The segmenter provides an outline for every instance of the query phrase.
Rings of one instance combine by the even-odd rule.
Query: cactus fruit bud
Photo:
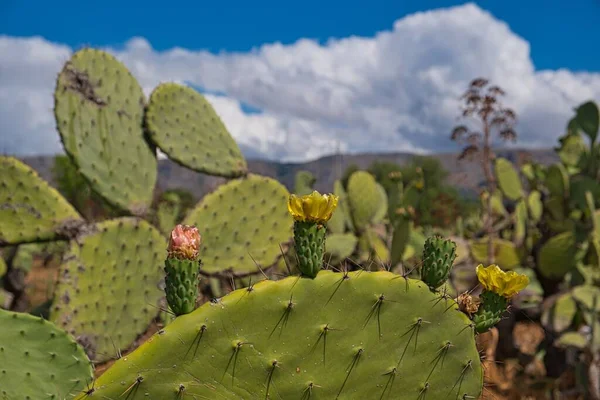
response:
[[[529,283],[529,278],[525,275],[520,274],[513,272],[504,272],[496,265],[491,265],[485,268],[481,264],[475,269],[480,283],[484,289],[480,296],[480,307],[473,317],[476,332],[481,333],[485,332],[491,328],[501,320],[502,315],[507,309],[510,298],[526,287]]]
[[[325,249],[326,223],[327,224],[337,206],[338,200],[338,196],[330,194],[322,195],[315,190],[311,194],[303,196],[290,195],[288,202],[288,209],[294,220],[294,239],[296,251],[298,258],[298,267],[303,275],[314,279],[322,266]]]
[[[456,245],[453,241],[445,239],[440,236],[434,236],[428,238],[425,243],[423,253],[421,276],[421,280],[427,284],[430,288],[434,290],[438,288],[446,282],[450,274],[456,255]]]
[[[171,233],[168,248],[168,254],[165,264],[164,270],[166,274],[165,281],[165,291],[168,304],[171,309],[176,316],[190,313],[195,309],[198,292],[198,281],[201,262],[199,259],[199,249],[201,242],[201,237],[197,228],[192,226],[182,225],[177,225]]]
[[[201,242],[201,235],[196,227],[184,225],[177,225],[172,231],[170,237],[168,249],[169,255],[170,257],[174,257],[192,260],[197,259],[199,255],[199,249]]]

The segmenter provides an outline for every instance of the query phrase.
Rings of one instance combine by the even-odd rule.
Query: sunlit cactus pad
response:
[[[204,197],[185,219],[184,224],[197,226],[202,236],[201,258],[203,263],[202,271],[211,274],[225,274],[229,272],[240,275],[258,272],[260,268],[266,268],[275,264],[281,254],[281,249],[291,240],[293,220],[289,214],[286,206],[289,193],[285,187],[274,179],[257,175],[249,175],[246,177],[231,181]]]
[[[92,378],[92,366],[82,348],[65,332],[59,329],[52,323],[31,315],[0,310],[0,399],[17,400],[60,400],[71,398],[86,388],[86,384],[91,384]]]
[[[116,356],[118,351],[129,347],[140,333],[145,332],[153,318],[159,314],[158,304],[164,294],[158,286],[163,278],[163,264],[166,254],[166,241],[158,231],[145,221],[132,218],[122,218],[97,224],[92,232],[75,240],[64,257],[65,261],[59,272],[59,280],[51,313],[51,319],[64,329],[73,334],[85,348],[89,356],[95,361],[103,361]]]
[[[431,292],[424,283],[386,272],[353,272],[346,275],[322,270],[315,279],[291,277],[278,281],[265,281],[225,296],[217,303],[207,303],[192,313],[178,318],[125,358],[119,360],[95,382],[95,396],[104,399],[177,399],[402,399],[477,399],[482,389],[482,369],[469,319],[448,301]]]
[[[143,214],[150,205],[157,174],[157,161],[154,153],[144,140],[143,131],[144,96],[141,87],[124,65],[111,55],[103,51],[92,49],[84,49],[75,53],[65,65],[58,77],[55,93],[55,115],[57,126],[66,152],[73,158],[82,174],[88,179],[95,190],[113,204],[135,214]]]
[[[0,243],[14,244],[51,239],[72,226],[81,222],[81,218],[75,209],[53,188],[38,176],[37,172],[27,165],[13,157],[0,156]]]
[[[158,147],[172,159],[191,169],[213,175],[228,177],[237,177],[243,175],[247,172],[247,164],[237,144],[224,125],[210,103],[199,93],[191,88],[173,83],[165,83],[158,86],[151,95],[146,116],[146,123],[151,139],[156,143]]]

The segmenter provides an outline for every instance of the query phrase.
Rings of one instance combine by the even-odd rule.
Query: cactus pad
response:
[[[155,88],[151,95],[145,120],[152,141],[170,158],[184,166],[199,172],[226,177],[237,177],[247,173],[247,164],[237,144],[224,125],[209,102],[199,93],[191,88],[173,83],[163,83]]]
[[[352,272],[348,274],[321,271],[315,279],[291,277],[278,281],[262,281],[248,289],[240,289],[222,298],[215,304],[207,303],[192,313],[179,317],[125,358],[118,361],[97,380],[95,395],[100,398],[117,399],[135,391],[134,395],[155,399],[185,398],[210,399],[397,399],[401,400],[432,399],[477,399],[482,389],[482,370],[469,319],[427,288],[424,283],[386,272]]]
[[[552,237],[542,246],[539,252],[538,263],[538,268],[540,272],[544,277],[552,279],[560,279],[568,272],[575,268],[576,261],[575,259],[577,248],[575,234],[571,231],[567,231]]]
[[[328,230],[336,234],[343,234],[347,228],[354,231],[354,228],[351,219],[347,196],[343,186],[340,180],[336,180],[334,183],[334,193],[338,198],[338,205],[327,225]]]
[[[115,206],[136,214],[143,214],[150,205],[157,174],[157,161],[154,153],[144,139],[143,128],[144,96],[141,87],[125,66],[111,55],[103,51],[92,49],[84,49],[75,53],[65,65],[58,77],[55,93],[55,116],[57,125],[65,150],[75,162],[83,176],[90,182],[94,190]]]
[[[494,263],[503,269],[506,270],[514,269],[521,264],[520,256],[514,244],[508,240],[493,238]],[[487,263],[488,238],[484,238],[476,241],[470,241],[471,251],[472,255],[476,262],[481,263]]]
[[[353,222],[357,229],[363,229],[373,222],[376,217],[381,217],[383,206],[387,212],[387,198],[384,200],[378,184],[373,176],[369,173],[365,171],[357,171],[351,175],[348,184],[347,191],[348,201],[350,206]]]
[[[92,366],[82,348],[65,332],[60,330],[53,324],[43,319],[30,315],[0,310],[0,379],[0,399],[60,400],[69,398],[86,389],[86,385],[92,383]]]
[[[167,245],[161,234],[147,222],[133,218],[124,218],[102,222],[96,225],[92,231],[72,242],[70,248],[65,255],[65,261],[59,270],[59,279],[51,312],[51,320],[72,334],[83,344],[90,357],[95,361],[104,361],[114,356],[117,350],[128,348],[139,334],[143,333],[159,312],[158,305],[160,300],[164,295],[159,285],[164,276],[163,269]]]
[[[512,200],[519,200],[523,195],[523,190],[521,184],[520,177],[510,161],[504,158],[497,158],[495,161],[495,174],[500,188],[506,197]]]
[[[354,234],[350,233],[340,234],[331,234],[327,236],[326,243],[326,248],[325,263],[332,265],[336,265],[344,261],[354,253],[358,240]]]
[[[37,172],[27,165],[12,157],[6,157],[0,156],[0,244],[14,244],[51,239],[64,233],[74,224],[79,224],[83,222],[76,210],[52,187],[38,176]]]
[[[184,224],[197,226],[203,238],[203,242],[200,256],[203,262],[202,272],[209,274],[223,274],[232,273],[238,275],[244,275],[258,272],[260,268],[268,268],[277,262],[281,255],[281,247],[291,241],[293,221],[286,207],[289,194],[286,188],[274,179],[252,174],[244,178],[231,181],[221,186],[215,191],[205,196],[184,220]]]

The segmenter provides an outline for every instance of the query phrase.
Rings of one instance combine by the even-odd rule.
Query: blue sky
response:
[[[40,35],[49,40],[70,45],[75,48],[85,44],[95,46],[118,46],[134,36],[141,36],[147,39],[156,50],[163,50],[178,46],[193,50],[206,49],[213,52],[226,51],[246,51],[266,43],[279,42],[290,44],[301,38],[311,38],[323,42],[332,37],[373,36],[376,32],[390,29],[394,21],[414,12],[461,4],[465,2],[443,0],[425,1],[379,0],[361,1],[357,0],[249,1],[201,1],[108,0],[89,2],[66,0],[55,2],[44,0],[1,0],[0,5],[0,34],[23,37]],[[490,0],[474,2],[509,25],[512,31],[530,42],[532,59],[536,69],[552,69],[567,68],[574,71],[600,71],[600,54],[596,45],[600,39],[600,0]]]
[[[459,150],[448,135],[457,122],[460,96],[473,78],[486,77],[507,91],[505,103],[518,113],[517,146],[525,148],[551,148],[562,134],[575,106],[590,100],[600,101],[600,54],[596,45],[600,40],[600,0],[493,0],[465,3],[447,0],[421,1],[384,0],[231,1],[158,2],[151,0],[53,1],[0,0],[0,151],[17,155],[51,154],[62,151],[52,111],[56,76],[73,52],[84,46],[98,47],[115,55],[132,73],[148,96],[160,82],[173,81],[189,85],[204,94],[248,157],[286,161],[305,161],[338,152],[402,152],[425,153]]]

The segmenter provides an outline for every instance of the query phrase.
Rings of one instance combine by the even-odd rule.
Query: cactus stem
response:
[[[387,375],[389,376],[388,380],[385,385],[382,393],[380,397],[380,400],[382,400],[389,386],[389,393],[393,392],[392,391],[394,381],[397,374],[397,367],[394,367],[389,371],[383,374],[384,376]]]
[[[194,357],[196,357],[197,351],[199,347],[200,342],[207,328],[207,325],[203,324],[198,331],[188,350],[184,356],[184,361],[192,347],[195,345],[194,353]]]
[[[364,351],[364,349],[360,347],[354,356],[352,361],[347,369],[347,374],[345,379],[340,389],[337,394],[336,399],[338,399],[349,378],[350,375],[356,366],[357,366],[360,359]]]
[[[283,329],[287,324],[291,311],[295,303],[293,303],[292,298],[293,298],[293,294],[292,294],[281,317],[271,332],[269,336],[269,338],[272,336],[276,329],[280,326],[280,336],[281,334]]]

